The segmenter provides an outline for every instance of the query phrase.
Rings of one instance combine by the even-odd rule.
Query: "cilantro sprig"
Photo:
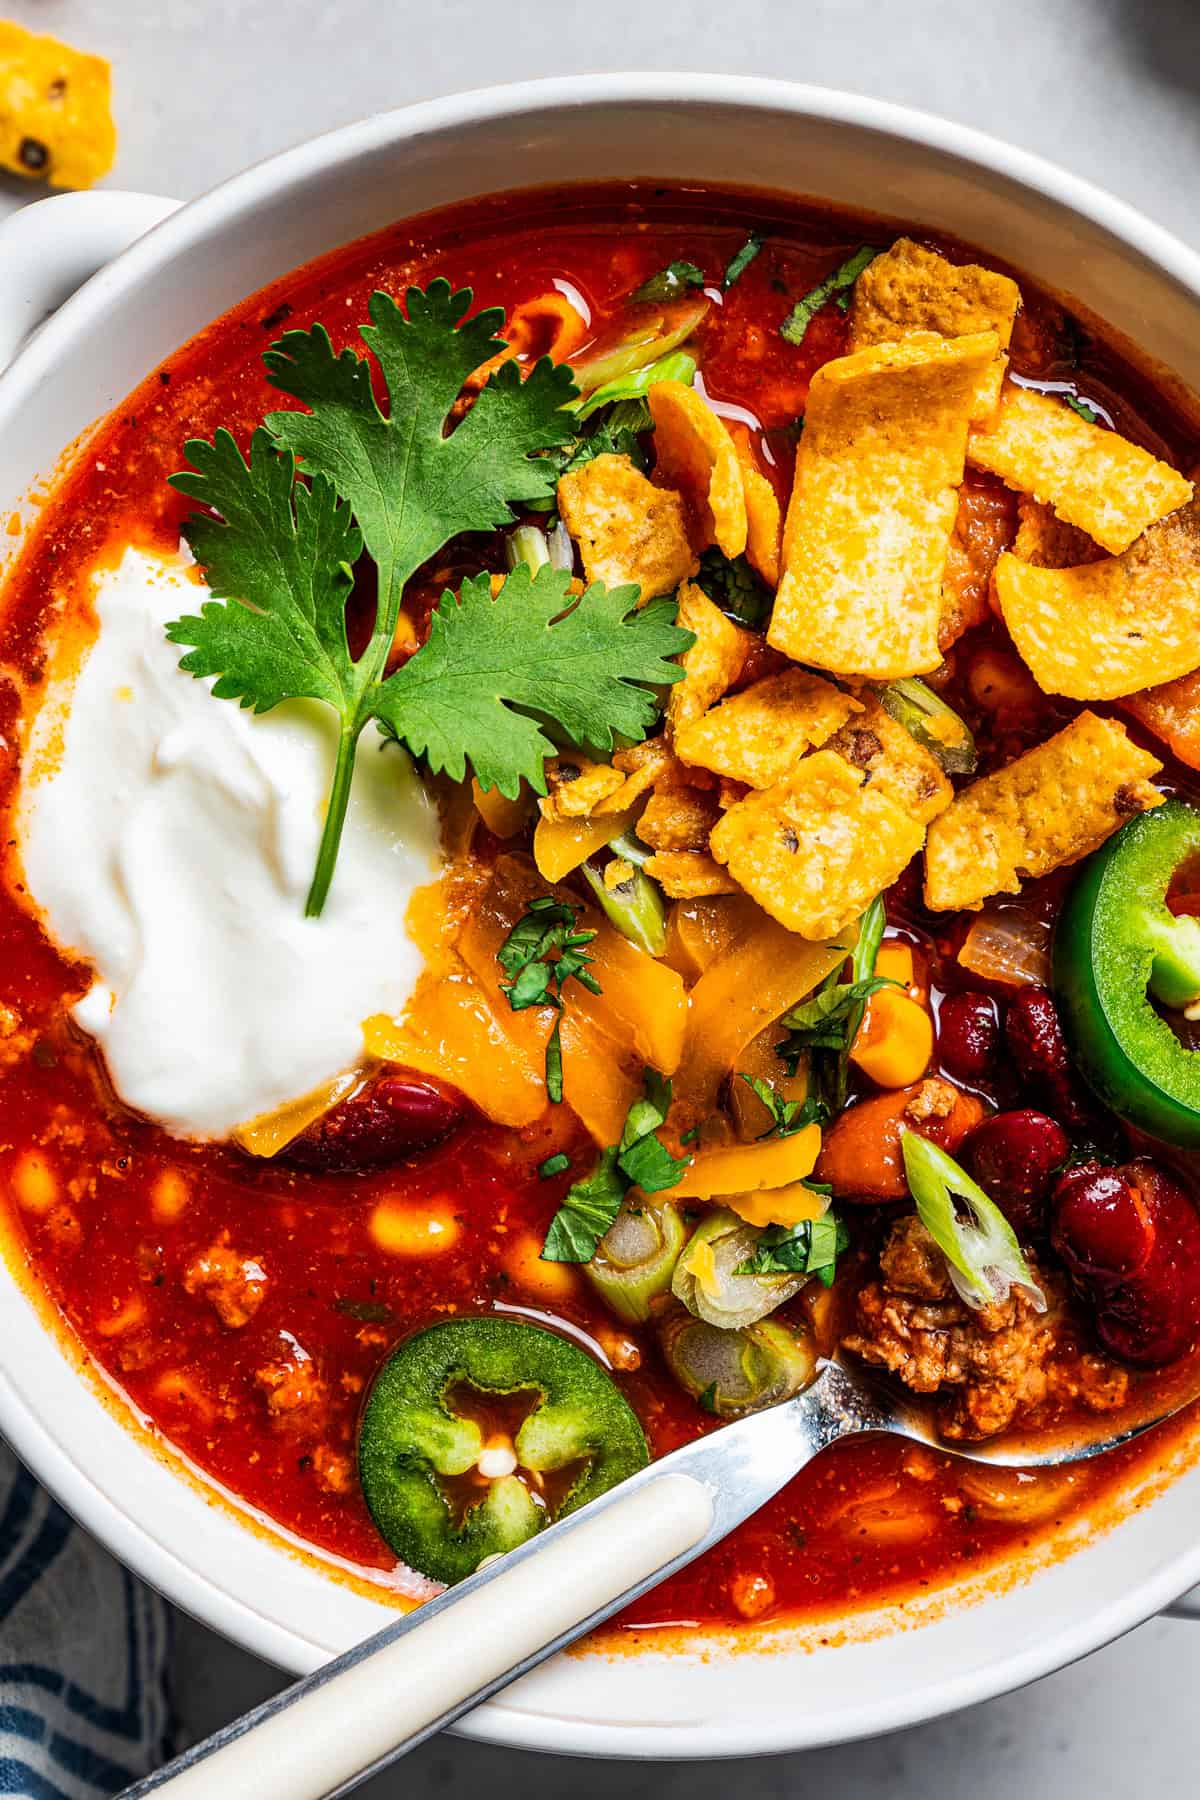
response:
[[[556,1009],[557,1016],[545,1050],[545,1076],[548,1098],[556,1104],[563,1100],[563,1075],[561,1041],[562,988],[568,980],[575,980],[596,995],[603,989],[590,968],[592,959],[585,951],[596,935],[595,930],[577,930],[578,908],[549,896],[531,899],[528,909],[506,937],[495,956],[510,980],[499,983],[514,1012],[545,1004]]]
[[[645,1193],[661,1192],[678,1184],[690,1160],[674,1158],[656,1134],[666,1119],[671,1100],[671,1082],[649,1067],[644,1072],[644,1094],[630,1106],[619,1143],[604,1150],[590,1175],[572,1184],[550,1225],[540,1257],[546,1261],[584,1263],[591,1259],[601,1238],[613,1224],[628,1190],[635,1185]]]
[[[317,698],[339,715],[338,749],[307,913],[318,915],[327,899],[348,804],[357,745],[369,721],[457,780],[470,764],[481,784],[515,798],[522,779],[544,794],[544,760],[553,747],[542,725],[557,725],[569,739],[608,749],[616,732],[640,741],[658,714],[653,688],[683,675],[671,659],[690,642],[658,606],[633,614],[637,589],[592,587],[576,602],[561,570],[518,571],[493,600],[486,575],[443,597],[423,648],[389,677],[385,672],[405,585],[425,562],[460,532],[488,532],[512,521],[515,507],[552,496],[557,469],[547,452],[572,441],[578,428],[564,408],[577,394],[569,368],[540,359],[523,381],[513,361],[496,369],[465,416],[449,427],[467,375],[503,348],[498,308],[467,317],[473,295],[440,279],[407,292],[405,313],[387,294],[374,293],[361,334],[370,355],[335,351],[324,326],[286,333],[263,357],[272,384],[307,409],[271,411],[244,456],[227,430],[185,446],[192,467],[171,477],[172,485],[210,510],[187,521],[183,532],[213,595],[198,613],[168,625],[168,639],[188,649],[179,666],[198,677],[215,677],[214,693],[262,713],[290,698]],[[350,655],[345,624],[356,562],[364,549],[376,565],[378,599],[371,639],[357,660]],[[386,412],[375,398],[376,371],[388,396]]]

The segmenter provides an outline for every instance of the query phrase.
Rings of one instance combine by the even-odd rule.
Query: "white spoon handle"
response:
[[[170,1793],[172,1800],[321,1800],[357,1783],[366,1772],[422,1739],[554,1644],[574,1636],[577,1627],[699,1544],[713,1523],[709,1489],[687,1475],[666,1473],[548,1535],[533,1558],[513,1557],[410,1616],[393,1640],[360,1659],[311,1678],[313,1686],[279,1711],[268,1706],[197,1760],[194,1752],[128,1794]]]

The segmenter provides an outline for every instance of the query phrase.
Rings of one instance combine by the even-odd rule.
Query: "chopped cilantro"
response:
[[[1096,424],[1099,419],[1099,414],[1092,406],[1077,396],[1069,393],[1063,393],[1061,397],[1066,405],[1082,419],[1089,424]]]
[[[559,1012],[545,1051],[545,1076],[548,1099],[557,1104],[563,1096],[561,1045],[562,988],[572,978],[596,995],[602,990],[590,968],[591,958],[584,949],[595,938],[595,931],[577,931],[577,908],[568,903],[555,901],[551,895],[532,899],[526,912],[509,933],[495,956],[510,980],[499,983],[514,1011],[547,1004]]]
[[[717,1411],[717,1384],[715,1380],[707,1385],[696,1397],[696,1403],[702,1410],[715,1415]]]
[[[731,559],[713,545],[701,554],[699,570],[695,578],[704,593],[735,623],[752,629],[761,626],[770,614],[773,602],[773,594],[751,566],[744,554]]]
[[[635,303],[668,301],[676,298],[690,288],[703,287],[705,280],[703,272],[693,263],[677,259],[651,277],[632,293],[630,300]]]
[[[812,1096],[808,1096],[802,1101],[784,1099],[770,1084],[761,1078],[742,1073],[741,1078],[751,1089],[770,1114],[772,1124],[759,1138],[792,1135],[811,1124],[823,1124],[829,1118],[828,1110],[824,1103]]]
[[[370,359],[335,350],[324,327],[287,332],[264,356],[270,380],[309,410],[273,411],[253,437],[247,461],[226,429],[185,446],[192,467],[171,477],[172,485],[212,510],[188,520],[183,532],[214,594],[199,613],[170,623],[167,638],[188,649],[179,666],[198,677],[216,677],[214,694],[262,712],[292,697],[320,699],[340,717],[338,751],[307,913],[320,913],[332,880],[359,738],[371,719],[438,770],[461,780],[469,761],[482,785],[514,797],[523,778],[544,793],[544,758],[553,748],[537,720],[553,722],[572,738],[607,747],[615,730],[638,742],[658,713],[649,687],[681,677],[670,658],[687,645],[659,614],[645,632],[632,586],[609,594],[595,586],[573,607],[561,571],[518,572],[493,602],[487,575],[465,583],[460,598],[444,597],[425,646],[389,677],[384,675],[405,583],[421,565],[460,532],[488,531],[513,520],[513,506],[551,497],[556,472],[544,452],[569,442],[577,429],[565,407],[576,393],[569,370],[542,358],[522,381],[513,362],[499,367],[452,431],[449,417],[468,374],[501,347],[496,308],[466,319],[472,293],[437,280],[407,293],[407,317],[388,295],[374,293],[361,334],[379,366],[391,401],[386,415],[375,400]],[[365,547],[377,568],[378,607],[370,642],[357,661],[349,655],[345,612],[354,584],[353,565]]]
[[[614,403],[608,417],[597,423],[588,434],[577,438],[561,455],[562,459],[558,466],[559,476],[576,470],[601,454],[618,454],[628,456],[635,466],[645,472],[648,460],[640,442],[641,434],[653,429],[653,420],[646,399],[639,397]]]
[[[863,246],[797,302],[780,327],[780,335],[789,343],[797,347],[802,344],[812,319],[832,298],[845,296],[844,303],[839,299],[843,311],[849,307],[849,293],[860,274],[880,252],[872,246]]]
[[[744,272],[749,265],[759,253],[763,245],[763,241],[756,233],[751,235],[732,258],[726,268],[722,282],[722,289],[727,292]]]
[[[828,1212],[822,1218],[788,1226],[770,1226],[763,1231],[752,1255],[735,1269],[735,1275],[772,1275],[782,1273],[798,1273],[815,1276],[827,1287],[832,1285],[836,1272],[837,1259],[849,1246],[849,1234],[843,1220]],[[818,1193],[827,1194],[832,1190],[821,1184],[804,1183]]]
[[[550,1179],[566,1171],[570,1166],[570,1158],[565,1154],[560,1152],[546,1159],[539,1167],[539,1178],[544,1179]]]
[[[635,1185],[650,1194],[676,1185],[688,1165],[688,1159],[674,1159],[655,1134],[665,1121],[671,1100],[671,1082],[648,1067],[644,1073],[644,1095],[630,1107],[619,1143],[604,1150],[593,1172],[570,1188],[551,1223],[541,1254],[544,1261],[589,1262],[600,1239],[612,1224],[628,1189]]]
[[[867,999],[882,987],[899,985],[889,978],[874,976],[876,958],[886,923],[886,914],[881,896],[876,898],[860,919],[858,940],[850,956],[850,980],[843,981],[840,969],[833,972],[810,999],[791,1009],[782,1020],[790,1032],[777,1049],[790,1073],[794,1074],[802,1055],[811,1054],[810,1088],[833,1114],[845,1105],[848,1082],[849,1053],[862,1021]]]

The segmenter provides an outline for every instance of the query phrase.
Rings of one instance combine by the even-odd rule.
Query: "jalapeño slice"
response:
[[[1200,859],[1200,810],[1173,800],[1130,822],[1084,865],[1063,911],[1055,937],[1052,978],[1064,1026],[1077,1065],[1098,1096],[1120,1117],[1159,1140],[1190,1148],[1200,1147],[1200,1052],[1189,1047],[1171,1021],[1200,998],[1200,920],[1171,913],[1166,898],[1177,872]]]
[[[547,1329],[499,1316],[450,1320],[418,1332],[395,1349],[379,1371],[364,1410],[359,1439],[359,1470],[364,1496],[380,1533],[405,1564],[448,1586],[473,1573],[485,1558],[504,1553],[646,1465],[650,1457],[639,1420],[611,1380],[585,1350]],[[511,1438],[510,1471],[489,1474],[497,1466],[476,1413],[519,1396],[528,1397],[531,1406]]]

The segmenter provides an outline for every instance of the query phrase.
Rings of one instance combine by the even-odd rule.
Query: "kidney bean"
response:
[[[1116,1170],[1088,1164],[1063,1176],[1052,1197],[1054,1247],[1094,1305],[1097,1337],[1107,1351],[1127,1362],[1155,1367],[1191,1351],[1200,1335],[1200,1217],[1186,1192],[1153,1163],[1141,1159]]]
[[[1143,1271],[1152,1253],[1156,1235],[1155,1216],[1121,1170],[1089,1162],[1064,1173],[1054,1191],[1053,1247],[1071,1273],[1085,1282],[1111,1284],[1128,1279]]]
[[[1054,1171],[1062,1165],[1069,1153],[1070,1143],[1064,1131],[1051,1117],[1031,1109],[997,1113],[977,1127],[964,1143],[962,1155],[964,1166],[1002,1211],[1019,1237],[1026,1240],[1041,1237],[1045,1227],[1045,1207]]]
[[[1070,1128],[1081,1128],[1103,1142],[1103,1129],[1097,1137],[1094,1110],[1074,1070],[1053,997],[1045,988],[1031,986],[1018,990],[1008,1004],[1005,1021],[1005,1036],[1015,1067],[1025,1086],[1035,1095],[1047,1101],[1052,1111]]]
[[[969,1082],[977,1082],[983,1079],[993,1062],[1000,1040],[1000,1028],[995,1000],[982,993],[964,991],[948,994],[941,1002],[938,1012],[937,1045],[939,1063],[952,1078]]]
[[[1069,1054],[1053,1000],[1048,989],[1032,986],[1017,990],[1008,1006],[1005,1023],[1006,1040],[1019,1073],[1028,1083],[1064,1075],[1070,1070]]]
[[[333,1173],[360,1171],[380,1167],[432,1148],[460,1124],[466,1113],[466,1101],[457,1091],[413,1072],[401,1069],[386,1069],[311,1125],[279,1153],[278,1160],[304,1168]]]

